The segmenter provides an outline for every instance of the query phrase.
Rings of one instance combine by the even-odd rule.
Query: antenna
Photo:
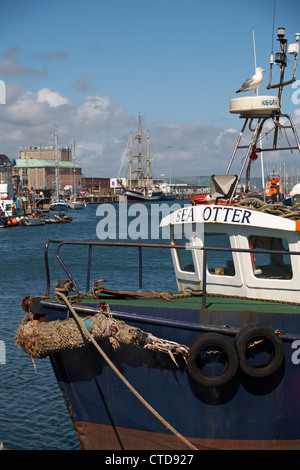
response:
[[[272,78],[272,69],[274,62],[274,54],[273,50],[274,38],[275,18],[275,8],[276,0],[274,0],[273,18],[272,31],[271,49],[270,60],[270,68],[269,77],[269,81],[268,88],[271,84]]]
[[[254,58],[255,74],[256,72],[256,54],[255,39],[255,33],[253,28],[252,32],[253,30],[253,44],[254,54]],[[255,94],[258,95],[258,89],[255,89]]]
[[[291,84],[296,80],[295,75],[297,62],[297,58],[299,50],[299,39],[300,33],[295,33],[296,39],[296,43],[289,46],[288,50],[289,54],[294,54],[294,67],[293,76],[291,80],[284,82],[284,76],[285,68],[287,65],[287,39],[285,39],[285,28],[279,27],[277,31],[277,40],[280,44],[281,52],[275,54],[275,63],[280,67],[280,80],[278,84],[271,85],[272,73],[272,67],[274,62],[271,62],[270,67],[270,79],[267,89],[279,88],[278,95],[280,106],[283,88],[285,86]]]

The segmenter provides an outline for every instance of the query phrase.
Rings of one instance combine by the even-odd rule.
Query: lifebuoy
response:
[[[238,358],[236,350],[232,342],[224,336],[218,333],[206,333],[198,337],[190,344],[189,354],[187,364],[188,371],[192,378],[198,383],[206,387],[219,387],[229,382],[234,376],[238,367]],[[216,359],[216,354],[219,354],[219,360],[222,355],[222,361],[219,361],[219,366],[224,366],[217,375],[209,375],[204,373],[203,369],[204,364],[209,362],[209,355],[212,359]],[[217,361],[212,360],[211,363],[217,364]]]
[[[282,341],[275,333],[271,327],[261,324],[247,326],[241,329],[237,335],[234,342],[238,353],[240,369],[249,376],[257,378],[264,378],[276,372],[282,363],[284,356],[284,345]],[[250,363],[248,359],[255,356],[255,352],[251,348],[260,345],[261,348],[266,348],[265,352],[269,355],[268,360],[262,364],[256,365]]]

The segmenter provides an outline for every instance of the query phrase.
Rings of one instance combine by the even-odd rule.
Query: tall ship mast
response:
[[[132,132],[130,132],[129,168],[129,185],[125,186],[120,179],[118,181],[122,188],[124,193],[129,201],[131,200],[136,201],[136,200],[148,202],[161,200],[162,192],[156,188],[150,178],[150,167],[155,155],[150,161],[150,143],[149,130],[147,136],[146,168],[146,177],[143,165],[145,159],[142,150],[142,130],[141,117],[139,114],[139,126],[138,133],[135,137],[138,143],[138,153],[133,155],[132,142]]]

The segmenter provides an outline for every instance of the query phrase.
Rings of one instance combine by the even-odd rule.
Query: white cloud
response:
[[[2,105],[0,115],[1,153],[5,153],[10,157],[16,157],[20,147],[46,145],[53,141],[55,126],[57,126],[61,145],[68,145],[75,134],[76,144],[76,163],[81,166],[86,176],[113,177],[118,175],[122,157],[127,144],[130,131],[135,135],[138,129],[138,118],[128,114],[107,96],[93,95],[86,97],[78,106],[56,91],[44,87],[36,93],[26,91],[18,84],[9,84],[7,88],[7,105]],[[154,175],[169,174],[169,165],[171,164],[173,176],[188,175],[208,175],[218,172],[224,172],[236,140],[235,130],[202,126],[192,126],[184,124],[171,124],[167,127],[151,125],[142,120],[143,137],[146,142],[146,128],[150,130],[150,154],[156,156],[152,166]],[[146,155],[146,143],[142,152]]]
[[[66,104],[71,104],[68,98],[65,98],[60,95],[60,93],[51,90],[47,88],[43,88],[37,92],[37,101],[40,102],[46,102],[52,107],[57,107]]]

